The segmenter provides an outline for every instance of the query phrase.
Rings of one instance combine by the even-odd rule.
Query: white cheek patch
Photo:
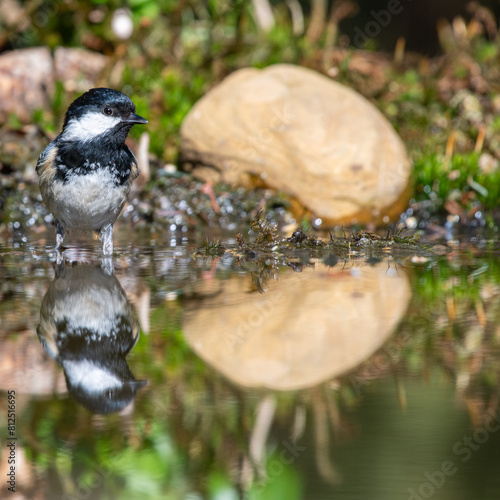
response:
[[[121,122],[120,118],[113,116],[107,116],[97,112],[91,112],[93,113],[88,113],[78,119],[71,119],[68,123],[61,137],[65,140],[69,141],[74,140],[85,142],[89,141],[103,134],[112,129]]]
[[[87,392],[100,392],[121,387],[122,384],[120,379],[106,370],[97,366],[93,363],[86,360],[80,361],[63,361],[63,366],[67,376],[72,386],[79,386]]]

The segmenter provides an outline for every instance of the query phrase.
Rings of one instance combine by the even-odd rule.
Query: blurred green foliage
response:
[[[471,23],[465,37],[445,23],[439,29],[443,54],[435,59],[404,53],[399,57],[374,52],[378,42],[373,38],[362,50],[353,48],[339,30],[339,23],[353,14],[355,9],[350,4],[341,8],[341,1],[329,4],[318,24],[314,26],[310,2],[298,3],[303,19],[292,13],[292,2],[278,1],[271,3],[273,24],[263,28],[251,2],[240,0],[160,0],[129,0],[125,1],[75,0],[44,2],[30,0],[20,5],[24,14],[22,21],[8,25],[0,19],[0,50],[41,45],[83,47],[109,56],[109,63],[100,83],[122,90],[134,100],[140,114],[148,118],[152,152],[164,163],[177,162],[179,155],[179,132],[183,119],[196,101],[231,72],[245,66],[264,67],[274,63],[293,63],[313,68],[353,88],[373,101],[389,119],[403,138],[415,166],[415,201],[425,201],[427,185],[438,195],[433,208],[438,213],[447,214],[446,202],[452,198],[466,213],[476,205],[478,210],[494,212],[500,191],[498,162],[500,158],[499,121],[496,116],[500,79],[497,41]],[[67,95],[59,84],[53,100],[53,113],[41,112],[35,114],[34,121],[46,130],[57,131],[60,126],[64,111],[75,95]],[[112,23],[117,10],[126,8],[134,30],[130,38],[120,40]],[[492,156],[493,161],[490,169],[480,168],[481,152]],[[11,128],[18,129],[21,124],[12,116],[9,122]],[[142,131],[133,129],[131,135],[137,139]],[[480,133],[485,133],[481,143],[476,144]]]
[[[494,169],[490,172],[481,169],[479,165],[479,154],[475,153],[457,154],[447,160],[441,156],[434,154],[421,158],[415,162],[415,181],[419,189],[418,194],[418,199],[429,199],[436,196],[445,202],[451,200],[459,200],[465,210],[471,210],[474,206],[492,209],[497,208],[500,198],[500,169]]]

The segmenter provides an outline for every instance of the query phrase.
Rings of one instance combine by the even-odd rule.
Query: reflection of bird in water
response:
[[[138,389],[144,386],[149,382],[136,380],[127,365],[126,356],[135,345],[139,337],[139,327],[125,293],[109,266],[104,263],[102,267],[84,264],[68,267],[63,263],[57,265],[55,278],[49,287],[42,301],[40,316],[40,323],[37,329],[40,341],[48,354],[59,362],[63,368],[69,392],[81,404],[94,413],[111,413],[121,410],[133,400]]]

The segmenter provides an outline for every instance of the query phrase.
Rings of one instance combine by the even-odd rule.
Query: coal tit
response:
[[[147,120],[137,115],[132,101],[125,95],[115,90],[104,88],[94,88],[83,94],[70,105],[65,116],[62,131],[46,148],[41,155],[36,166],[42,198],[54,217],[56,230],[56,249],[59,255],[66,230],[91,231],[98,233],[103,241],[103,253],[110,256],[113,252],[113,226],[124,206],[132,184],[139,172],[135,157],[125,143],[128,133],[134,124],[146,124]]]
[[[54,280],[50,284],[42,302],[40,313],[40,322],[37,329],[39,339],[46,352],[59,363],[63,368],[68,390],[75,400],[94,413],[109,413],[121,410],[133,401],[138,390],[148,384],[148,380],[136,380],[130,370],[126,358],[139,339],[139,324],[135,317],[132,306],[112,269],[107,266],[106,257],[100,267],[94,264],[80,264],[67,267],[64,260],[56,266]]]

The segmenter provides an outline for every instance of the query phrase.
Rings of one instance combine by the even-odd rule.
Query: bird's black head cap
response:
[[[109,107],[112,111],[121,113],[120,115],[135,113],[135,105],[126,95],[116,90],[105,88],[93,88],[83,94],[72,102],[67,111],[64,123],[65,126],[71,118],[79,118],[90,112],[104,112],[105,107]]]
[[[113,130],[112,136],[119,141],[124,141],[129,130],[135,124],[146,124],[147,120],[135,114],[135,105],[126,95],[116,90],[105,88],[93,88],[83,94],[74,101],[69,107],[66,114],[63,126],[63,134],[68,125],[72,128],[74,124],[80,122],[87,117],[91,117],[91,121],[85,125],[82,129],[88,128],[92,129],[94,121],[97,125],[106,121],[111,122]],[[75,128],[69,135],[72,140],[76,139],[74,131],[79,129]],[[115,119],[116,125],[110,119]]]

